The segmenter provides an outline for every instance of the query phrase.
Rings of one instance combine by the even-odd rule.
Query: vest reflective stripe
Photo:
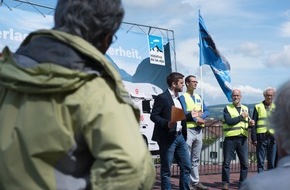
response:
[[[272,134],[274,134],[274,130],[272,129],[268,129],[267,126],[267,120],[266,122],[267,117],[268,117],[275,107],[275,106],[272,102],[272,104],[269,111],[267,112],[263,103],[258,103],[260,104],[255,105],[256,111],[257,109],[258,116],[257,125],[256,123],[257,130],[257,134],[265,133],[268,132]]]
[[[229,137],[243,135],[247,137],[248,137],[248,118],[241,120],[240,122],[235,125],[231,126],[227,125],[224,121],[223,128],[223,132],[225,137]],[[240,113],[242,112],[238,113],[237,109],[235,108],[233,104],[231,104],[227,106],[227,109],[231,117],[233,118],[238,116],[242,114]],[[248,109],[246,106],[242,105],[241,106],[241,112],[242,111],[243,110],[248,111]]]
[[[186,93],[183,94],[183,95],[185,99],[186,107],[186,111],[191,112],[194,108],[197,111],[202,111],[202,102],[201,98],[198,94],[194,94],[195,99],[195,103],[193,100],[190,94]],[[187,128],[193,128],[197,126],[197,123],[193,121],[188,121],[187,124]],[[204,127],[204,125],[201,126]]]

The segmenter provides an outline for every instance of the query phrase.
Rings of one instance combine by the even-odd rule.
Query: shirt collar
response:
[[[168,88],[168,90],[170,93],[173,99],[174,98],[178,98],[178,96],[175,96],[175,94],[172,90]]]

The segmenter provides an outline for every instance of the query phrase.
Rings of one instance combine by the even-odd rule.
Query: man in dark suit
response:
[[[160,150],[161,168],[161,190],[171,190],[171,171],[170,169],[174,158],[175,158],[180,168],[180,178],[179,185],[181,190],[189,190],[190,180],[190,176],[191,166],[189,157],[188,148],[186,142],[187,131],[186,124],[185,120],[181,121],[173,122],[171,120],[171,109],[173,105],[178,108],[182,108],[178,98],[178,93],[182,91],[184,84],[183,80],[184,76],[181,73],[173,72],[167,76],[167,83],[169,88],[161,94],[158,95],[155,99],[150,119],[155,123],[153,135],[152,140],[157,141]]]

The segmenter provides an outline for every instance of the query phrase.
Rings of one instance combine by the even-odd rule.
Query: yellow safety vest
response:
[[[197,94],[194,94],[195,99],[195,103],[193,100],[190,94],[186,92],[183,96],[184,96],[186,105],[186,111],[191,112],[193,109],[197,111],[202,111],[202,101],[201,97]],[[193,128],[198,126],[196,122],[192,121],[187,121],[187,128]],[[202,127],[204,127],[204,125],[199,125]]]
[[[256,126],[257,128],[257,134],[266,133],[267,131],[272,134],[274,134],[274,130],[272,129],[268,129],[267,126],[267,122],[266,120],[267,118],[271,113],[274,109],[275,107],[276,106],[272,103],[269,111],[267,112],[263,103],[262,102],[256,105],[255,106],[256,111],[257,109],[258,117]]]
[[[231,126],[227,125],[224,121],[223,128],[223,132],[225,137],[229,137],[243,135],[247,137],[248,137],[248,118],[245,118],[238,123],[234,125]],[[231,117],[233,118],[238,116],[241,115],[242,110],[247,111],[248,111],[248,108],[246,106],[242,105],[241,106],[241,110],[239,114],[236,108],[233,104],[229,104],[231,105],[227,105],[227,107],[226,107]]]

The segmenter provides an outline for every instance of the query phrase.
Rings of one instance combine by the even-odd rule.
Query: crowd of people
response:
[[[251,131],[251,143],[256,146],[257,168],[257,173],[261,173],[268,169],[271,172],[263,174],[268,179],[277,172],[277,174],[289,174],[289,142],[290,133],[287,121],[288,121],[289,105],[285,98],[288,97],[283,93],[290,93],[289,82],[282,86],[276,98],[276,103],[273,102],[276,91],[273,87],[266,88],[263,93],[264,100],[254,106],[253,114],[251,114],[249,108],[241,103],[242,97],[241,89],[233,89],[231,94],[232,102],[224,107],[223,114],[223,158],[221,179],[222,185],[222,190],[228,190],[230,182],[230,170],[231,162],[235,157],[235,153],[238,156],[240,165],[240,175],[238,188],[247,190],[256,189],[274,189],[275,186],[282,189],[286,189],[287,180],[283,177],[284,183],[280,178],[281,185],[277,182],[271,181],[271,186],[263,185],[259,186],[261,182],[256,185],[254,179],[263,178],[258,176],[253,179],[247,180],[249,158],[248,157],[248,142],[249,131]],[[171,178],[170,168],[175,158],[180,167],[180,189],[191,189],[196,190],[209,189],[199,181],[199,163],[203,137],[202,133],[205,124],[205,120],[208,116],[209,112],[201,96],[195,92],[198,82],[195,76],[191,75],[187,76],[183,82],[183,76],[181,73],[173,72],[167,78],[168,89],[162,94],[158,95],[155,101],[151,115],[152,120],[155,124],[155,130],[159,130],[158,133],[154,131],[154,138],[158,143],[160,148],[161,168],[161,189],[171,189],[170,176]],[[182,108],[185,116],[183,120],[172,123],[171,118],[171,106]],[[186,143],[187,145],[190,163],[190,172],[188,170],[188,155],[184,155]],[[185,82],[186,87],[186,91],[180,95],[177,94],[181,92]],[[283,114],[282,121],[278,121],[279,114]],[[279,126],[283,128],[278,130]],[[267,159],[267,165],[264,164]]]
[[[53,29],[31,32],[14,54],[6,47],[0,55],[0,184],[0,190],[37,189],[58,189],[67,190],[90,189],[110,189],[151,190],[155,182],[156,173],[150,153],[139,131],[139,111],[131,101],[122,83],[121,77],[104,55],[111,43],[116,32],[120,26],[124,16],[124,11],[121,0],[58,0],[54,17],[55,24]],[[230,177],[230,166],[236,152],[240,162],[240,170],[239,189],[246,190],[289,189],[290,161],[290,102],[290,80],[277,91],[271,87],[264,90],[264,101],[255,105],[252,117],[248,107],[241,103],[242,94],[240,89],[232,89],[232,102],[223,109],[224,122],[223,127],[223,158],[221,180],[224,190],[229,189]],[[199,179],[199,166],[205,122],[210,113],[202,98],[196,91],[198,82],[196,77],[192,75],[186,76],[177,72],[173,72],[168,75],[166,80],[168,87],[163,93],[158,95],[155,99],[150,118],[155,124],[152,139],[157,141],[160,149],[161,171],[161,190],[171,190],[171,165],[175,160],[180,168],[179,190],[208,190]],[[257,151],[257,170],[259,174],[247,180],[248,166],[248,133],[251,127],[251,140]],[[184,118],[177,121],[172,121],[172,107],[184,110]],[[184,84],[187,88],[183,94]],[[267,167],[264,165],[267,158]],[[265,168],[270,171],[264,172]]]

